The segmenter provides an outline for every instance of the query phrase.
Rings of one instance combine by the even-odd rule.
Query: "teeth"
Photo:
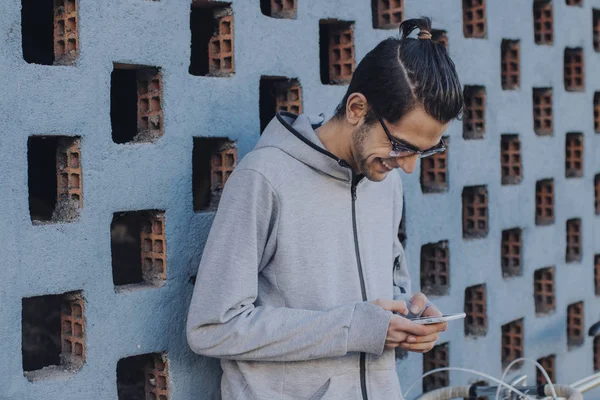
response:
[[[390,170],[394,169],[383,160],[381,160],[382,164],[387,168]]]

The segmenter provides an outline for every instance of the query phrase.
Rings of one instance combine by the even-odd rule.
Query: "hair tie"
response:
[[[428,40],[432,38],[432,36],[430,32],[426,30],[421,30],[418,35],[418,39]]]

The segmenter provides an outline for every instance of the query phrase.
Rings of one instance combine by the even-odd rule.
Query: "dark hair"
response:
[[[418,106],[423,106],[426,112],[441,123],[446,123],[460,116],[463,106],[463,92],[453,63],[443,45],[426,38],[431,31],[431,20],[427,16],[416,19],[409,19],[402,22],[399,28],[400,37],[392,37],[382,41],[361,60],[353,74],[349,87],[343,99],[336,109],[334,117],[340,119],[345,116],[348,97],[353,93],[359,92],[364,95],[371,106],[365,119],[365,123],[370,124],[376,121],[373,108],[384,118],[392,123],[397,122],[403,116]],[[424,39],[414,39],[407,36],[418,27]]]

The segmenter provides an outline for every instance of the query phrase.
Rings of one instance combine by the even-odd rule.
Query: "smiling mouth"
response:
[[[383,159],[379,158],[378,157],[379,164],[388,172],[395,168],[393,167],[385,161]]]

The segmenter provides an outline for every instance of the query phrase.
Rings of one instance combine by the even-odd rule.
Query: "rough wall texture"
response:
[[[259,86],[261,75],[297,78],[302,88],[304,112],[330,115],[347,87],[320,83],[319,19],[354,21],[354,52],[357,63],[376,43],[396,32],[374,28],[370,0],[341,1],[298,0],[295,20],[264,16],[258,1],[234,0],[235,74],[219,77],[190,75],[190,0],[108,0],[77,3],[78,54],[73,65],[42,65],[26,62],[22,53],[21,0],[4,0],[0,5],[0,81],[4,92],[0,99],[0,201],[2,205],[0,241],[0,346],[3,356],[0,372],[4,382],[0,399],[117,399],[117,363],[122,357],[167,352],[170,399],[218,399],[219,361],[192,355],[185,341],[184,324],[193,281],[213,214],[209,212],[194,212],[192,194],[192,149],[194,137],[226,137],[235,140],[240,158],[252,148],[260,135]],[[486,283],[487,329],[485,336],[466,337],[462,322],[452,322],[439,343],[448,343],[450,366],[470,367],[500,377],[502,325],[523,318],[523,355],[535,359],[555,354],[556,380],[567,384],[593,372],[593,338],[585,336],[582,345],[567,347],[567,306],[583,301],[584,330],[600,319],[600,303],[594,289],[594,256],[600,253],[600,217],[594,213],[594,176],[600,172],[600,135],[595,133],[593,113],[594,93],[600,89],[600,56],[594,49],[592,8],[600,8],[600,0],[585,0],[582,6],[568,6],[564,0],[553,0],[554,44],[536,45],[531,0],[487,0],[485,38],[465,38],[461,0],[405,0],[403,18],[431,15],[436,29],[445,29],[450,51],[464,85],[485,87],[485,131],[482,139],[463,139],[463,122],[454,122],[447,131],[450,140],[446,192],[422,193],[418,172],[404,178],[406,209],[406,248],[415,287],[419,287],[421,246],[447,240],[450,273],[448,295],[432,298],[446,312],[465,310],[465,288]],[[85,301],[85,362],[75,373],[51,374],[31,383],[23,373],[22,334],[23,298],[74,292],[79,290]],[[28,138],[35,135],[80,137],[82,201],[78,218],[71,222],[35,224],[30,219],[28,177]],[[166,242],[166,281],[159,284],[115,289],[111,253],[111,222],[115,212],[162,209]],[[111,75],[114,63],[160,67],[162,75],[162,135],[152,142],[116,144],[111,137]],[[476,238],[463,238],[463,188],[484,185],[487,191],[487,235]],[[518,134],[522,153],[522,179],[515,185],[501,185],[501,134]],[[534,270],[555,266],[555,312],[535,316]],[[537,136],[533,125],[533,88],[553,88],[553,135]],[[521,228],[521,275],[503,279],[501,260],[502,230]],[[520,40],[520,86],[513,90],[502,90],[501,41]],[[565,91],[563,64],[566,47],[583,49],[585,82],[583,91]],[[550,177],[554,182],[554,223],[536,226],[536,182]],[[565,178],[565,140],[568,132],[583,133],[583,176]],[[581,260],[566,263],[567,220],[581,218]],[[423,356],[412,354],[398,364],[398,374],[405,389],[423,373]],[[460,384],[477,380],[460,372],[449,373],[450,384]],[[527,363],[518,370],[535,381],[534,367]]]

